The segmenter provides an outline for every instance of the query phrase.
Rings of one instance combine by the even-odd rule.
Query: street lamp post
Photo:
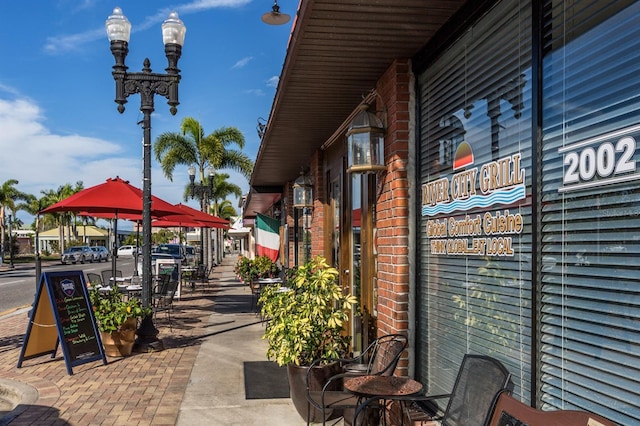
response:
[[[215,173],[214,169],[210,167],[208,170],[208,185],[201,182],[199,184],[195,184],[195,179],[196,169],[193,165],[188,168],[188,173],[190,181],[190,194],[192,199],[197,197],[200,201],[200,210],[208,213],[205,209],[213,193],[213,182]],[[205,228],[200,228],[200,265],[204,264],[205,241],[204,234]],[[206,245],[207,251],[210,243],[208,235],[207,237],[207,243]]]
[[[130,35],[131,25],[120,8],[115,8],[105,23],[110,43],[110,49],[115,59],[112,73],[116,87],[116,102],[120,113],[124,112],[128,95],[139,93],[141,100],[140,110],[143,114],[142,126],[143,130],[143,252],[142,294],[143,306],[150,308],[152,293],[151,242],[151,115],[154,110],[154,98],[155,94],[167,97],[171,115],[176,115],[178,102],[178,87],[181,77],[177,64],[181,54],[186,28],[176,12],[172,12],[162,25],[162,32],[168,66],[165,70],[167,74],[153,73],[148,58],[144,59],[142,72],[130,73],[125,63]],[[152,314],[143,319],[137,333],[136,349],[141,352],[162,348],[162,343],[157,338],[158,332],[153,323]]]

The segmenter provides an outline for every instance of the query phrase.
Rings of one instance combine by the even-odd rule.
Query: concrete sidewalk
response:
[[[168,327],[168,321],[162,313],[155,322],[165,349],[154,353],[135,354],[122,358],[108,358],[109,363],[94,362],[73,368],[74,375],[67,374],[64,360],[60,352],[55,359],[45,356],[25,361],[20,369],[16,368],[28,319],[26,311],[0,317],[0,387],[18,387],[26,397],[21,407],[4,417],[0,405],[0,425],[243,425],[305,425],[288,398],[247,400],[245,396],[244,362],[266,360],[266,342],[261,339],[264,328],[258,317],[251,311],[251,294],[249,288],[235,279],[233,272],[235,256],[229,256],[212,272],[211,286],[184,290],[181,300],[176,301],[172,329]]]

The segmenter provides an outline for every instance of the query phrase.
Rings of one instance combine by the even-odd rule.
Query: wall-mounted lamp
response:
[[[265,119],[261,117],[257,118],[258,123],[256,129],[258,135],[261,140],[265,134],[267,123]]]
[[[280,9],[277,3],[277,0],[274,0],[274,4],[272,7],[272,11],[263,14],[261,18],[264,23],[271,25],[282,25],[290,21],[290,15],[284,13],[280,13]]]
[[[312,195],[313,181],[311,177],[303,172],[301,174],[295,181],[293,185],[293,208],[308,208],[313,207],[313,200]]]
[[[384,163],[384,141],[385,129],[381,120],[373,113],[368,110],[368,105],[362,104],[359,112],[350,123],[347,130],[348,163],[347,172],[352,173],[374,173],[378,171],[387,169]]]

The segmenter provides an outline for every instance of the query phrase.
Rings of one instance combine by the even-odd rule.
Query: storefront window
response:
[[[504,2],[497,5],[470,29],[419,76],[420,94],[420,217],[419,236],[421,256],[417,294],[418,302],[417,370],[419,378],[428,386],[429,393],[446,393],[451,390],[463,356],[467,353],[486,354],[501,360],[513,375],[517,395],[528,398],[531,391],[532,206],[531,49],[530,2]]]
[[[542,230],[540,396],[543,409],[582,409],[596,412],[619,424],[640,424],[640,270],[638,263],[640,224],[640,77],[640,3],[629,1],[611,2],[579,2],[569,8],[565,2],[546,2],[545,53],[543,61]]]

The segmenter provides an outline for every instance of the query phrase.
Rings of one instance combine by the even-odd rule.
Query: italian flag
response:
[[[259,256],[263,255],[269,257],[272,261],[276,262],[278,257],[280,243],[279,228],[280,224],[278,220],[272,218],[258,213],[256,220],[255,236],[256,244],[256,254]]]

